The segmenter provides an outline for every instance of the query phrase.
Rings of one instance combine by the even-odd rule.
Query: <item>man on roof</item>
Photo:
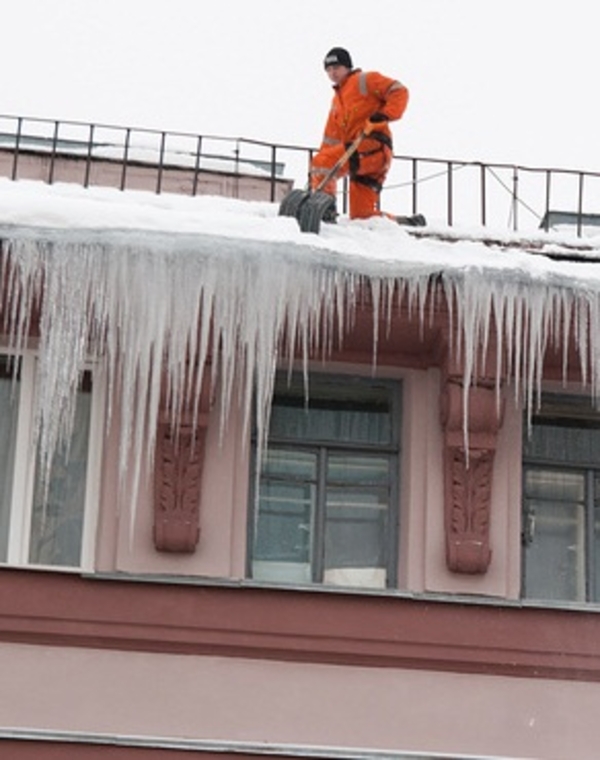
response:
[[[392,138],[389,122],[400,119],[406,108],[409,96],[408,89],[400,82],[376,72],[366,72],[354,67],[349,52],[342,47],[334,47],[326,55],[324,61],[325,70],[334,87],[334,94],[321,145],[311,164],[311,186],[314,190],[342,156],[347,148],[361,133],[365,135],[357,150],[326,184],[320,190],[336,197],[336,179],[349,175],[350,180],[349,199],[349,213],[351,219],[362,219],[384,215],[407,224],[407,217],[394,217],[381,211],[379,205],[381,191],[393,158]],[[424,218],[410,217],[414,224],[424,224]]]

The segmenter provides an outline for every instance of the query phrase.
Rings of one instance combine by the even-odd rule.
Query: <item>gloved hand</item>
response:
[[[382,123],[388,122],[389,118],[384,113],[380,112],[375,112],[370,116],[368,121],[366,122],[364,130],[365,134],[370,134],[374,130],[380,127]]]

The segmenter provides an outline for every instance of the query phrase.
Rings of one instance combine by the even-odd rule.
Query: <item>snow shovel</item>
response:
[[[369,132],[362,131],[355,139],[313,190],[293,190],[282,200],[278,215],[295,217],[298,221],[302,232],[319,232],[321,221],[335,221],[336,213],[336,198],[328,193],[322,192],[322,188],[329,182],[348,159],[356,152],[360,143]]]

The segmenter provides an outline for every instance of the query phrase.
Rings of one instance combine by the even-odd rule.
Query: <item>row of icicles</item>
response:
[[[68,234],[17,234],[3,239],[1,250],[4,293],[3,324],[9,350],[18,353],[28,346],[32,315],[39,313],[39,330],[35,418],[35,434],[42,462],[48,467],[57,446],[71,431],[77,387],[82,369],[94,365],[105,379],[108,426],[118,414],[121,482],[130,486],[135,504],[141,473],[151,464],[159,415],[167,387],[175,425],[180,408],[194,403],[209,376],[225,432],[229,410],[238,403],[244,415],[246,435],[254,418],[260,448],[264,447],[276,369],[293,361],[283,347],[299,346],[299,362],[305,374],[314,355],[327,355],[350,327],[361,291],[368,288],[375,310],[391,328],[392,305],[408,304],[413,316],[423,324],[432,317],[428,292],[435,281],[449,307],[455,351],[463,358],[465,396],[484,359],[492,334],[498,342],[498,390],[503,381],[513,386],[516,401],[532,412],[541,391],[544,354],[550,346],[563,345],[563,369],[566,377],[568,337],[576,341],[583,383],[595,400],[598,395],[600,299],[598,291],[532,281],[524,283],[459,269],[434,274],[405,272],[400,261],[396,271],[361,270],[361,262],[341,268],[315,255],[297,255],[253,241],[216,241],[198,236],[176,245],[168,235]],[[377,363],[377,326],[373,338],[373,363]],[[188,366],[197,368],[191,377]]]

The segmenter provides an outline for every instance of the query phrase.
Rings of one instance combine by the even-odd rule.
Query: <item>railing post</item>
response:
[[[517,167],[513,165],[513,190],[512,194],[513,214],[513,231],[518,231],[518,184],[519,180]]]
[[[417,197],[418,179],[418,163],[416,158],[412,158],[412,213],[413,215],[418,213],[418,201]]]
[[[18,116],[17,123],[17,130],[15,138],[15,143],[13,159],[12,175],[12,179],[14,182],[17,178],[18,170],[18,164],[20,145],[22,130],[23,118]]]
[[[86,166],[85,171],[84,182],[84,186],[86,189],[89,185],[90,180],[91,164],[93,148],[93,144],[94,132],[95,128],[93,124],[89,124],[89,133],[87,149]]]
[[[447,219],[449,226],[453,226],[453,183],[452,179],[453,169],[453,162],[449,161],[447,164]]]
[[[480,200],[481,204],[481,223],[483,227],[486,227],[487,222],[486,211],[487,207],[486,188],[486,166],[481,163],[480,170],[481,192],[481,196]]]
[[[48,179],[48,184],[53,184],[54,178],[54,172],[56,156],[58,138],[59,128],[59,122],[57,119],[54,123],[54,130],[53,135],[50,161]]]
[[[130,139],[131,132],[131,128],[127,127],[126,130],[124,147],[123,154],[122,172],[121,179],[121,185],[120,187],[121,191],[124,191],[126,186],[126,179],[128,159]]]
[[[235,193],[234,197],[239,199],[239,188],[240,184],[239,179],[239,160],[240,154],[239,141],[237,141],[236,146],[234,152],[235,159],[234,160],[234,181]]]
[[[271,163],[270,186],[270,202],[275,202],[276,198],[276,146],[272,144],[271,149]]]
[[[583,220],[582,216],[583,212],[583,204],[584,182],[584,176],[583,172],[579,172],[579,179],[578,202],[577,225],[577,236],[580,237],[582,236],[582,224]]]
[[[194,174],[192,191],[192,195],[195,196],[197,193],[198,182],[200,166],[200,162],[202,145],[202,136],[199,135],[197,139],[197,147],[195,159]]]
[[[547,233],[549,231],[550,223],[549,215],[550,209],[551,187],[551,170],[546,170],[546,197],[545,204],[544,225],[544,229]]]
[[[159,162],[157,176],[156,194],[160,194],[162,187],[162,178],[164,162],[164,158],[166,137],[166,132],[161,132],[161,137],[159,153]]]

